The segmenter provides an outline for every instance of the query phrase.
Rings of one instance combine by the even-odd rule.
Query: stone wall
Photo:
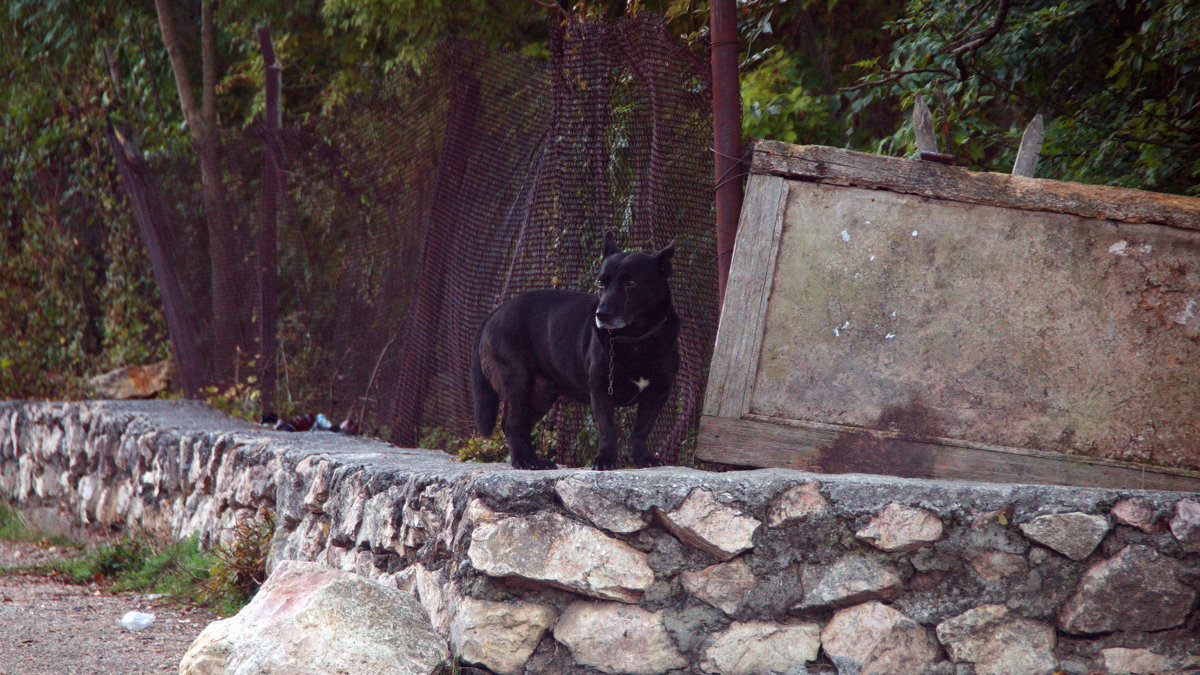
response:
[[[934,672],[938,673],[1137,672],[1200,669],[1200,495],[805,474],[781,469],[714,474],[678,467],[601,473],[588,471],[518,472],[499,465],[457,464],[441,453],[318,432],[292,434],[265,430],[189,402],[87,402],[79,403],[0,403],[0,497],[27,509],[58,509],[69,521],[220,541],[238,517],[265,506],[278,514],[270,564],[292,558],[356,572],[414,593],[457,655],[499,673],[596,673]]]

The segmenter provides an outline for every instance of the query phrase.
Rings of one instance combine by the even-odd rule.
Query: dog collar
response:
[[[612,330],[608,328],[609,338],[610,342],[631,343],[641,342],[651,337],[661,330],[669,318],[664,316],[655,326],[645,333],[639,336],[617,336],[612,334]]]

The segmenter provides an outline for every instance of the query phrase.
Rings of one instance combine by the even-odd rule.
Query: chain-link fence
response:
[[[191,164],[149,164],[131,151],[118,153],[139,224],[154,261],[183,378],[193,391],[259,381],[266,362],[276,364],[276,394],[264,406],[319,411],[360,420],[363,428],[401,444],[414,445],[428,427],[470,434],[469,354],[479,325],[492,308],[513,295],[536,288],[591,289],[605,230],[613,230],[627,249],[651,250],[675,241],[673,293],[684,324],[680,345],[683,366],[651,442],[661,458],[674,462],[696,426],[718,312],[712,189],[711,119],[707,62],[670,38],[660,17],[645,13],[613,22],[576,19],[558,27],[549,63],[463,41],[450,41],[422,71],[397,73],[330,115],[278,133],[262,129],[222,139],[228,222],[217,231],[202,199],[199,171]],[[260,285],[270,272],[259,263],[263,197],[279,174],[275,325],[276,354],[263,355]],[[594,452],[588,411],[564,403],[551,412],[546,424],[561,463],[577,464]]]

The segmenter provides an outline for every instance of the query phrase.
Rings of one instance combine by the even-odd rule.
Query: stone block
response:
[[[1092,634],[1119,630],[1152,631],[1167,629],[1183,624],[1196,599],[1196,591],[1175,579],[1176,563],[1153,549],[1142,545],[1129,545],[1111,558],[1095,563],[1085,573],[1075,593],[1067,602],[1058,616],[1058,627],[1065,632],[1075,634]]]
[[[943,524],[937,516],[928,510],[891,503],[876,515],[867,526],[857,532],[857,537],[884,551],[891,552],[912,551],[939,540],[943,533]]]
[[[1139,529],[1147,533],[1153,533],[1157,528],[1154,506],[1144,498],[1136,497],[1123,499],[1115,503],[1111,510],[1111,514],[1116,522]]]
[[[546,632],[554,624],[559,612],[553,607],[527,602],[496,602],[463,597],[449,630],[451,650],[466,663],[479,664],[501,675],[516,675],[524,672],[524,666]]]
[[[1106,517],[1076,512],[1041,516],[1019,526],[1021,531],[1030,539],[1046,546],[1074,560],[1080,561],[1088,557],[1105,537],[1111,526]]]
[[[770,621],[752,621],[743,623],[735,622],[722,632],[715,635],[704,651],[699,667],[704,673],[718,673],[724,675],[754,675],[779,672],[794,672],[797,667],[817,658],[821,642],[819,623],[781,623]]]
[[[468,556],[473,568],[491,576],[523,578],[598,598],[634,602],[654,583],[654,575],[647,562],[646,554],[595,529],[552,512],[543,512],[525,516],[514,516],[477,524],[471,535]]]
[[[688,666],[688,659],[678,651],[663,624],[661,612],[651,612],[636,606],[607,602],[575,601],[565,609],[554,628],[554,637],[569,648],[576,662],[609,673],[620,673],[634,675],[653,675]]]
[[[792,521],[804,519],[825,514],[831,508],[829,502],[819,493],[820,483],[816,481],[812,481],[787,489],[774,499],[767,512],[766,522],[769,527],[777,527]]]
[[[1147,649],[1118,648],[1106,648],[1101,650],[1102,660],[1106,671],[1110,673],[1132,674],[1153,673],[1161,673],[1169,669],[1168,659]]]
[[[1053,627],[1015,614],[1002,605],[985,605],[973,609],[939,624],[936,629],[938,640],[945,646],[953,661],[973,663],[976,675],[1011,675],[1016,673],[1038,675],[1054,672],[1057,666],[1054,650],[1056,639]]]
[[[871,602],[839,610],[821,632],[821,644],[840,672],[851,672],[867,675],[894,673],[923,673],[938,657],[938,646],[929,631],[899,611],[878,602]]]
[[[871,557],[851,554],[840,558],[828,566],[807,566],[803,573],[804,599],[797,609],[808,609],[825,607],[836,608],[873,600],[891,599],[901,591],[901,581],[894,568]]]
[[[583,481],[576,478],[566,478],[555,483],[555,491],[568,510],[577,515],[586,519],[598,527],[615,533],[633,533],[646,527],[646,523],[636,512],[624,505],[606,497]]]
[[[1183,499],[1176,503],[1174,514],[1169,523],[1172,534],[1179,542],[1182,549],[1188,552],[1200,552],[1200,500],[1194,499]]]
[[[738,509],[718,502],[710,490],[697,488],[673,511],[662,514],[663,525],[687,545],[707,552],[720,560],[729,560],[740,553],[753,547],[753,535],[761,525],[760,521]]]
[[[680,575],[681,582],[687,592],[730,615],[735,613],[751,591],[755,588],[756,580],[748,564],[743,559],[739,558],[726,563],[718,563],[702,570],[685,572]]]

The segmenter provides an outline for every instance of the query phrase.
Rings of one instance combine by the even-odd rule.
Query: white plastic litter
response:
[[[151,613],[144,613],[136,611],[129,611],[122,617],[120,622],[123,627],[132,631],[136,631],[144,629],[151,625],[155,619],[155,615]]]

